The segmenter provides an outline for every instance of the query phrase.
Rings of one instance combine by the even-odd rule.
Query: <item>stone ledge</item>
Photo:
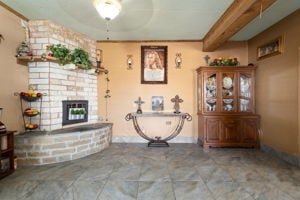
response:
[[[55,163],[67,161],[76,159],[87,156],[91,154],[96,153],[102,150],[107,147],[111,144],[112,132],[112,123],[99,123],[97,124],[90,124],[58,130],[52,131],[44,131],[29,133],[20,134],[15,136],[15,144],[17,159],[19,165],[42,165]]]

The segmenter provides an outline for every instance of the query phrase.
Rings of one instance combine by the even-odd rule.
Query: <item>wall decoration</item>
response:
[[[144,84],[167,84],[167,46],[141,46],[141,83]]]
[[[174,113],[178,114],[179,112],[180,114],[180,105],[178,105],[184,101],[178,96],[180,95],[175,95],[175,97],[171,99],[172,100],[170,101],[174,103]]]
[[[182,65],[182,62],[181,53],[176,53],[175,60],[176,69],[180,69]]]
[[[163,111],[164,109],[164,103],[163,96],[152,96],[152,110],[155,111]]]
[[[227,58],[219,57],[214,59],[208,64],[211,66],[236,66],[240,64],[237,58],[235,57],[229,57]]]
[[[259,60],[272,56],[280,54],[283,52],[283,37],[281,36],[277,38],[270,41],[263,45],[258,47],[257,50],[257,59]]]
[[[132,69],[133,61],[133,56],[131,55],[127,55],[127,62],[126,60],[127,64],[127,67],[128,65],[127,70],[132,70],[133,68]]]
[[[138,97],[138,100],[134,101],[134,103],[138,105],[138,108],[136,113],[138,114],[142,114],[142,112],[141,105],[145,103],[146,102],[142,101],[141,97]]]

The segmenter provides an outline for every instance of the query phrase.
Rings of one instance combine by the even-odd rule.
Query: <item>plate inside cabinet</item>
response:
[[[223,78],[223,86],[225,89],[229,89],[232,88],[233,84],[233,80],[229,77],[227,76]]]

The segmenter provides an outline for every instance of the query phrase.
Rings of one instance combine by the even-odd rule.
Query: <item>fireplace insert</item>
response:
[[[66,101],[62,101],[63,107],[63,116],[62,125],[68,125],[77,123],[88,122],[88,101],[86,100],[64,100]]]

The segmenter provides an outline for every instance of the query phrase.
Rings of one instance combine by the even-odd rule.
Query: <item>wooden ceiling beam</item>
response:
[[[205,36],[203,40],[203,51],[206,52],[214,51],[224,43],[231,37],[245,26],[256,17],[260,14],[262,5],[262,10],[264,10],[274,3],[277,0],[234,0],[234,1],[217,22],[213,26],[210,30]]]

